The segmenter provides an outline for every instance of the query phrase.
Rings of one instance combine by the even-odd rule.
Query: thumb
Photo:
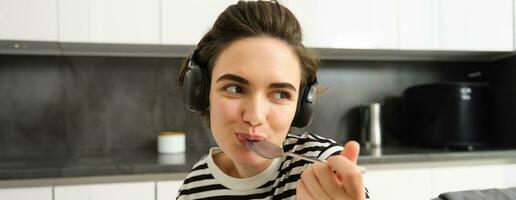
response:
[[[344,148],[342,152],[341,150],[340,156],[344,156],[345,157],[351,161],[356,164],[359,156],[360,148],[359,144],[355,141],[348,141],[344,146]]]

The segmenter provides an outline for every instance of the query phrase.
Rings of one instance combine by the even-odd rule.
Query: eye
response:
[[[272,94],[272,96],[273,98],[281,100],[286,99],[286,100],[290,100],[291,98],[291,97],[290,93],[283,91],[279,91]]]
[[[240,87],[236,85],[229,85],[225,87],[224,90],[231,93],[240,94],[244,93],[244,90]]]

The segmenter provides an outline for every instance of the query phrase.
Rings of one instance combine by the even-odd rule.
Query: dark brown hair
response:
[[[301,66],[301,86],[313,83],[316,77],[316,72],[320,62],[318,56],[311,50],[306,48],[302,43],[302,33],[301,26],[292,12],[275,1],[239,1],[238,3],[230,6],[219,15],[213,26],[203,37],[197,45],[198,54],[194,59],[195,63],[201,67],[208,68],[210,77],[214,65],[221,52],[234,41],[244,38],[265,36],[274,38],[285,42],[292,48],[299,59]],[[183,79],[188,69],[188,58],[182,64],[178,77],[178,84],[181,89],[183,86]],[[200,114],[209,121],[209,113],[207,111]]]

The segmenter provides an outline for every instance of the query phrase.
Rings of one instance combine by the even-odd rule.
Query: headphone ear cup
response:
[[[184,77],[182,91],[183,89],[183,100],[185,105],[188,110],[195,112],[201,112],[207,110],[208,104],[206,101],[206,79],[204,74],[201,68],[192,61],[190,59],[188,67],[189,68]]]
[[[317,88],[315,84],[308,87],[304,87],[300,96],[300,98],[298,101],[298,106],[296,112],[296,114],[292,123],[292,126],[299,128],[303,128],[307,126],[311,123],[315,109],[315,106],[317,98],[316,96],[317,92]]]

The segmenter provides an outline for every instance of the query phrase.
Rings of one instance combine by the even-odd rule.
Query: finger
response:
[[[350,141],[346,143],[343,150],[341,151],[340,155],[345,157],[354,163],[357,163],[358,158],[360,150],[360,145],[355,141]]]
[[[312,167],[315,175],[322,187],[325,193],[332,197],[344,197],[346,194],[340,182],[337,178],[333,172],[332,168],[329,165],[325,164],[319,164],[317,165],[313,165]]]
[[[327,159],[327,163],[331,168],[335,170],[336,173],[340,178],[345,191],[353,199],[357,198],[362,199],[365,199],[365,194],[362,177],[360,170],[357,165],[346,158],[342,156],[333,156]]]
[[[307,191],[306,187],[301,180],[302,179],[299,179],[296,184],[296,199],[299,200],[307,200],[314,199],[314,198],[310,196],[309,192]]]
[[[313,171],[312,166],[311,164],[301,175],[301,179],[307,190],[310,194],[311,196],[316,197],[319,199],[330,199],[329,197],[324,191],[321,186],[321,184],[316,177]]]

